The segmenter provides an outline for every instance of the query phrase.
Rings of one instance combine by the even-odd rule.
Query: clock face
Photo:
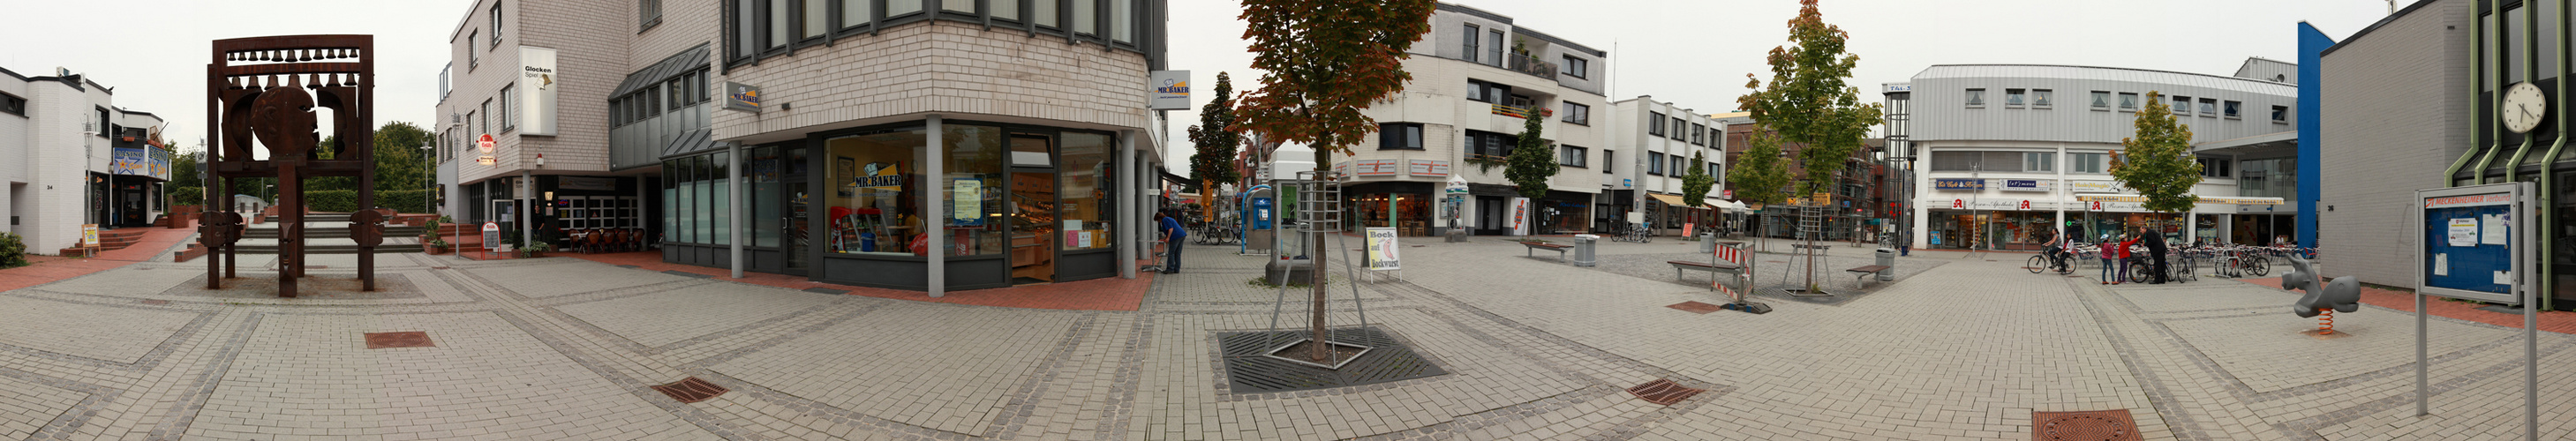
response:
[[[2547,98],[2540,88],[2530,82],[2521,82],[2508,87],[2500,101],[2499,116],[2507,129],[2516,133],[2526,133],[2537,127],[2548,114]]]

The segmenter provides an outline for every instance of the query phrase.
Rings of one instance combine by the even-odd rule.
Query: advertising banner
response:
[[[1400,269],[1398,254],[1400,247],[1396,228],[1388,227],[1370,227],[1365,229],[1366,238],[1364,242],[1365,250],[1365,268],[1375,271],[1396,270]]]
[[[2013,192],[2047,192],[2052,189],[2054,180],[2014,179],[2003,180],[2002,191]]]
[[[1170,70],[1168,71],[1153,71],[1149,73],[1150,101],[1149,110],[1190,110],[1190,85],[1191,71],[1183,70]]]
[[[1934,189],[1944,191],[1980,191],[1985,189],[1985,180],[1981,179],[1965,179],[1941,178],[1943,179],[1933,179]]]
[[[1448,161],[1419,159],[1410,159],[1408,163],[1408,173],[1413,176],[1420,177],[1440,177],[1449,176],[1451,166]]]
[[[149,173],[148,166],[148,160],[143,150],[139,148],[111,148],[110,170],[112,174],[123,175],[145,175]]]
[[[728,81],[725,85],[725,98],[722,109],[759,113],[762,105],[761,89],[757,86]]]
[[[522,108],[514,113],[520,118],[518,129],[521,135],[553,136],[557,134],[557,90],[561,87],[556,81],[562,78],[557,69],[557,53],[554,49],[526,46],[519,46],[522,67],[516,88],[520,96],[515,97]]]
[[[1393,159],[1364,159],[1356,161],[1356,170],[1353,175],[1360,176],[1394,176],[1397,172],[1397,162]]]
[[[1531,199],[1517,197],[1512,199],[1509,208],[1509,225],[1513,235],[1518,236],[1528,236],[1531,232],[1534,224]]]
[[[2083,180],[2068,180],[2067,184],[2069,191],[2076,193],[2123,193],[2127,190],[2115,181]]]

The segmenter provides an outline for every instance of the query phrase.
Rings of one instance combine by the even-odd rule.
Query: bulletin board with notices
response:
[[[2422,226],[2422,249],[2419,255],[2418,292],[2428,295],[2509,304],[2520,304],[2522,288],[2531,285],[2532,247],[2528,246],[2528,230],[2515,225],[2516,219],[2528,219],[2527,208],[2533,191],[2532,184],[2519,182],[2418,191],[2418,225]]]

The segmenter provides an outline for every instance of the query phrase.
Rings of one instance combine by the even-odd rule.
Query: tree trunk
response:
[[[1327,290],[1326,283],[1329,279],[1326,261],[1329,250],[1326,246],[1324,232],[1312,234],[1312,242],[1307,250],[1312,266],[1310,282],[1311,301],[1312,305],[1310,359],[1318,363],[1329,365],[1334,361],[1328,342],[1326,323],[1325,297]],[[1315,149],[1315,179],[1299,189],[1305,189],[1331,178],[1330,171],[1331,148],[1318,145]],[[1300,203],[1311,205],[1317,203],[1311,198],[1300,198]],[[1301,222],[1311,226],[1318,219],[1300,218]],[[1301,216],[1313,215],[1313,213],[1302,213]]]

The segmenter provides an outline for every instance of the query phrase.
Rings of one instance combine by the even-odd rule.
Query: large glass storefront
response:
[[[747,193],[746,269],[802,275],[821,281],[875,287],[926,289],[929,257],[936,252],[945,263],[945,286],[955,290],[1091,279],[1115,275],[1114,136],[1109,133],[990,123],[952,122],[940,125],[935,151],[929,125],[918,123],[814,133],[798,141],[743,148],[743,180]],[[736,172],[724,168],[729,153],[718,151],[666,159],[662,223],[669,226],[665,260],[714,266],[730,264],[721,259],[694,256],[728,251],[732,221],[725,210],[731,195],[724,178]],[[934,180],[924,174],[926,163],[936,160],[941,172]]]

